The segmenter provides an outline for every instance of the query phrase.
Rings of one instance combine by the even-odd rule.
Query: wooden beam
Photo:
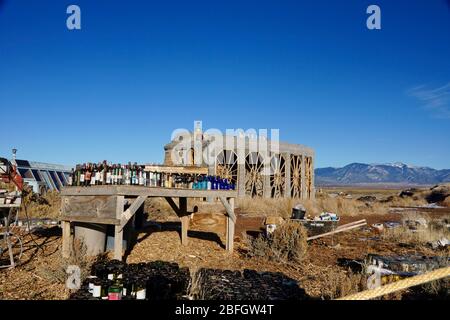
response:
[[[62,215],[69,216],[77,216],[105,218],[115,218],[115,211],[117,203],[117,196],[112,195],[108,196],[102,195],[92,195],[90,196],[62,196],[62,206],[61,204]]]
[[[96,223],[103,224],[120,225],[120,221],[119,219],[111,218],[102,218],[87,216],[63,216],[58,219],[61,221],[75,222]]]
[[[85,196],[116,195],[137,196],[160,197],[180,197],[195,198],[218,197],[222,196],[225,197],[237,197],[237,191],[233,190],[208,190],[192,189],[172,188],[152,187],[136,186],[120,185],[116,186],[106,185],[101,186],[81,187],[74,187],[70,186],[61,188],[61,196]]]
[[[234,219],[229,215],[228,214],[227,221],[227,231],[226,248],[229,252],[233,252],[234,247],[234,243],[235,223],[235,217]],[[229,201],[229,205],[233,212],[234,210],[234,198],[230,198]]]
[[[147,198],[147,196],[140,196],[135,199],[131,205],[123,214],[120,221],[120,230],[122,230],[130,219],[131,219],[136,212],[145,201]]]
[[[362,220],[355,221],[350,223],[345,224],[337,227],[335,230],[337,230],[348,227],[354,225],[360,224],[362,223],[366,223],[366,219],[362,219]]]
[[[61,223],[62,227],[62,254],[63,258],[68,258],[70,257],[70,253],[71,241],[72,241],[71,236],[71,229],[70,222],[66,221],[62,221]]]
[[[358,228],[363,226],[367,224],[364,221],[364,223],[348,226],[347,227],[343,226],[340,228],[333,231],[321,234],[314,236],[308,237],[307,240],[308,241],[327,236],[335,234],[357,228]]]
[[[165,197],[166,200],[177,215],[178,216],[182,215],[180,214],[180,210],[176,203],[174,201],[171,197]]]
[[[187,198],[181,197],[179,199],[179,210],[181,222],[181,237],[182,245],[186,246],[187,244],[188,246],[188,237],[189,221],[190,219],[187,212]]]
[[[144,171],[149,172],[175,173],[184,174],[208,174],[208,168],[206,167],[188,166],[178,166],[158,165],[145,165]]]
[[[235,222],[236,222],[236,217],[234,213],[234,207],[232,208],[228,202],[228,200],[224,197],[219,197],[220,200],[224,206],[226,210],[228,216]],[[234,204],[234,198],[230,198],[230,200],[233,199],[233,206]]]

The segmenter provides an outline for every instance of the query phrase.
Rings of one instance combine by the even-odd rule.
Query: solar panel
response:
[[[58,190],[60,190],[61,185],[56,176],[55,172],[53,171],[49,171],[51,177],[54,183]]]
[[[56,172],[59,178],[59,179],[63,185],[66,185],[66,181],[63,173],[58,171],[59,172]]]
[[[46,182],[48,189],[53,190],[55,189],[55,187],[49,176],[48,172],[46,171],[41,170],[40,172],[42,176],[43,177],[45,182]]]
[[[18,168],[18,170],[22,178],[33,179],[33,177],[29,169],[23,168]]]
[[[32,172],[36,180],[36,181],[41,182],[42,180],[39,174],[38,170],[34,169],[32,169]]]
[[[24,167],[30,168],[28,167],[30,167],[30,163],[28,161],[24,160],[16,160],[17,166]]]

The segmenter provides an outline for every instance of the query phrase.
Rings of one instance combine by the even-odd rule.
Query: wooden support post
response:
[[[307,195],[306,178],[306,156],[302,154],[298,156],[301,157],[301,167],[300,165],[301,171],[301,175],[300,173],[301,181],[301,186],[300,191],[301,189],[300,199],[307,199]]]
[[[122,214],[121,213],[121,218],[117,219],[121,219],[120,228],[121,231],[124,228],[127,223],[133,216],[139,208],[145,201],[147,197],[148,196],[138,196],[133,202],[127,210]]]
[[[315,198],[315,183],[314,178],[315,180],[314,165],[314,158],[312,155],[311,160],[311,165],[310,169],[311,179],[311,184],[310,199],[314,200]]]
[[[219,199],[220,199],[226,210],[227,214],[227,216],[231,217],[231,218],[235,223],[236,221],[236,217],[234,213],[234,198],[229,198],[233,200],[229,202],[228,203],[228,199],[224,197],[220,197]],[[230,205],[232,204],[233,206]]]
[[[120,226],[114,226],[115,230],[114,239],[114,259],[121,260],[122,260],[123,250],[123,231]]]
[[[123,250],[123,231],[121,225],[117,225],[113,228],[115,228],[114,239],[114,259],[121,260],[122,260]],[[117,219],[121,220],[124,210],[124,203],[125,201],[124,196],[117,196],[116,218]]]
[[[187,198],[183,197],[179,197],[179,210],[181,222],[181,237],[182,245],[188,245],[188,237],[189,221],[189,217],[187,211]]]
[[[166,200],[171,207],[178,216],[182,215],[180,214],[180,210],[179,208],[171,197],[165,197]]]
[[[291,157],[290,153],[283,153],[282,155],[284,158],[285,162],[285,187],[283,196],[287,198],[290,198],[291,196]]]
[[[71,229],[70,222],[68,221],[61,221],[62,231],[62,254],[63,258],[68,258],[70,257],[70,253],[71,241],[72,241],[71,236]]]
[[[229,252],[233,252],[234,246],[234,239],[235,225],[235,221],[236,217],[234,215],[234,198],[230,198],[229,200],[228,198],[229,205],[232,211],[233,211],[233,215],[228,215],[227,218],[227,231],[226,248]]]

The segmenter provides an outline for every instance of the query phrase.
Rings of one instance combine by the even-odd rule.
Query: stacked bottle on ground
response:
[[[117,260],[110,260],[112,261],[98,262],[92,267],[92,275],[87,278],[80,289],[71,296],[71,299],[91,300],[149,300],[172,299],[184,299],[187,293],[190,278],[190,274],[188,268],[181,268],[175,263],[156,261],[147,263],[127,264]]]

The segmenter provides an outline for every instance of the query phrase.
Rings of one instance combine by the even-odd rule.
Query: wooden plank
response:
[[[120,225],[120,230],[122,230],[127,223],[145,201],[147,197],[145,196],[140,196],[135,199],[131,205],[123,214],[121,218]]]
[[[201,190],[193,189],[171,188],[154,187],[134,186],[121,185],[117,186],[107,186],[75,187],[64,187],[61,192],[61,196],[86,196],[115,195],[137,196],[160,197],[181,197],[194,198],[217,197],[223,196],[224,197],[233,198],[237,197],[237,191],[233,190]]]
[[[363,226],[367,224],[365,222],[360,224],[359,224],[341,228],[333,231],[321,234],[314,236],[308,237],[307,240],[308,241],[327,236],[335,234],[357,228],[358,228]]]
[[[179,210],[181,222],[181,237],[182,245],[187,246],[188,244],[188,239],[189,219],[190,221],[187,211],[187,198],[181,197],[179,199]]]
[[[114,236],[114,259],[121,260],[122,260],[123,248],[123,233],[122,229],[119,224],[114,227],[115,231]],[[121,219],[122,215],[123,215],[124,207],[125,200],[123,195],[119,195],[121,196],[117,196],[116,217],[117,219]]]
[[[232,208],[228,202],[227,198],[223,197],[219,197],[220,200],[224,206],[226,210],[228,216],[235,222],[236,222],[236,217],[234,213],[234,208]],[[233,204],[234,202],[234,198],[230,198],[230,200],[233,199]]]
[[[80,216],[84,217],[107,218],[115,218],[115,212],[117,201],[117,196],[62,196],[62,214],[65,216],[74,216],[72,217]]]
[[[99,218],[95,217],[75,216],[63,216],[59,218],[60,221],[77,222],[94,223],[105,224],[116,225],[120,225],[121,221],[121,220],[114,218]]]
[[[122,260],[123,250],[123,232],[120,226],[115,226],[114,245],[114,259],[121,260]]]
[[[186,174],[203,174],[207,175],[208,173],[208,167],[186,166],[179,166],[157,165],[145,165],[144,171],[149,172],[173,173]]]
[[[0,204],[0,208],[18,208],[22,205],[20,204]]]
[[[228,214],[227,221],[227,231],[226,248],[229,252],[233,252],[234,248],[234,244],[235,224],[235,220],[229,215]],[[230,208],[234,211],[234,198],[230,198],[229,201]]]
[[[62,221],[61,223],[62,227],[62,254],[63,258],[68,258],[70,257],[70,253],[71,241],[72,241],[70,231],[70,222],[66,221]]]
[[[362,220],[355,221],[350,223],[348,223],[344,225],[339,226],[334,230],[336,230],[347,227],[354,225],[360,224],[362,223],[366,223],[366,219],[362,219]]]

